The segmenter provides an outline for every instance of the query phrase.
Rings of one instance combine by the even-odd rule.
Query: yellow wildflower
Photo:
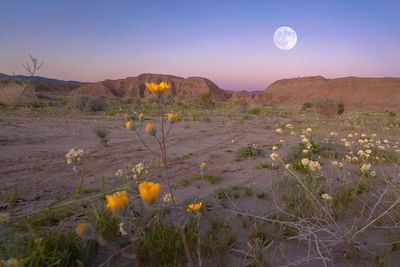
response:
[[[152,136],[155,136],[156,134],[156,129],[154,123],[150,122],[146,124],[145,129],[146,133]]]
[[[138,119],[139,121],[143,121],[144,119],[144,114],[142,111],[140,114],[139,112]]]
[[[162,80],[159,84],[155,83],[147,83],[145,84],[148,89],[153,93],[161,93],[171,88],[171,86],[165,82],[163,81]]]
[[[172,124],[173,123],[179,120],[179,115],[177,114],[172,113],[168,113],[167,116],[168,122],[169,120]]]
[[[202,206],[202,202],[197,202],[199,203],[194,203],[188,204],[187,209],[188,212],[199,212],[201,210]]]
[[[134,124],[135,123],[131,120],[128,120],[124,123],[124,127],[127,129],[132,129]]]
[[[140,196],[145,203],[151,204],[156,201],[159,196],[160,192],[160,185],[157,183],[149,181],[150,182],[143,182],[139,184],[139,190]]]
[[[124,208],[128,203],[128,193],[125,191],[121,191],[113,194],[109,195],[106,196],[107,204],[107,208],[113,211],[118,211]]]
[[[82,238],[87,239],[93,238],[93,237],[95,233],[94,227],[90,224],[86,223],[78,223],[75,228],[75,232],[78,236]]]
[[[204,171],[206,168],[207,167],[207,163],[204,161],[202,161],[199,166],[201,171]]]

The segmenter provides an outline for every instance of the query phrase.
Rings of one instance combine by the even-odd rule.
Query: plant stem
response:
[[[188,260],[188,266],[191,267],[193,266],[192,258],[191,258],[186,238],[180,217],[179,216],[177,207],[172,189],[170,181],[168,174],[168,167],[167,162],[165,141],[164,124],[165,124],[164,115],[165,111],[164,110],[164,104],[162,104],[161,125],[161,139],[160,146],[162,155],[162,159],[164,171],[164,178],[166,179],[169,192],[171,196],[173,207],[177,221],[177,223],[179,231],[183,244],[187,260]]]

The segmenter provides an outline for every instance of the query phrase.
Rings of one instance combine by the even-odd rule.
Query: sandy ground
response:
[[[14,216],[41,209],[74,193],[81,182],[81,174],[84,174],[84,188],[88,196],[101,192],[104,183],[104,191],[126,183],[114,175],[118,169],[125,169],[138,162],[143,162],[149,171],[148,175],[151,179],[160,183],[162,187],[162,196],[166,191],[166,183],[161,178],[160,162],[144,146],[133,132],[123,128],[123,119],[118,117],[108,118],[97,116],[68,117],[54,116],[31,117],[27,116],[7,115],[0,118],[0,188],[1,192],[17,192],[18,199],[17,204],[11,211]],[[296,115],[288,119],[272,116],[259,116],[245,121],[223,119],[204,122],[183,121],[175,124],[167,141],[170,175],[178,203],[183,203],[188,195],[196,194],[201,200],[213,195],[216,189],[233,185],[243,185],[251,187],[257,192],[271,192],[272,186],[283,174],[283,168],[273,170],[256,168],[257,165],[268,160],[272,152],[270,148],[284,138],[285,143],[279,151],[279,155],[284,155],[291,146],[299,143],[299,137],[290,135],[286,129],[283,135],[276,134],[275,129],[294,121],[298,130],[317,123]],[[238,208],[254,213],[274,211],[274,204],[270,197],[263,199],[254,197],[241,199],[236,204]],[[202,160],[208,163],[207,172],[221,177],[222,181],[216,184],[211,184],[205,181],[197,181],[186,187],[179,184],[181,180],[199,173],[199,164]],[[235,161],[236,153],[240,148],[250,144],[259,144],[266,152],[264,156],[239,161]],[[67,164],[64,156],[70,148],[83,148],[86,154],[77,166],[77,172],[72,171],[72,166]],[[344,127],[319,121],[318,124],[325,125],[323,132],[316,131],[315,135],[322,141],[333,130],[339,131],[341,136],[345,136],[350,132]],[[108,147],[101,146],[93,131],[97,127],[109,128],[109,141]],[[386,231],[364,236],[365,242],[375,243],[379,240],[386,240],[391,233]],[[400,141],[396,132],[382,129],[371,129],[381,131],[389,140]],[[152,137],[143,134],[144,141],[154,150],[158,150],[157,144]],[[304,247],[296,247],[297,242],[288,245],[296,249],[296,254],[307,253]],[[0,209],[7,208],[7,202],[0,198]],[[321,163],[329,167],[330,159],[321,159]],[[369,266],[368,261],[359,261],[365,266]],[[336,171],[329,170],[330,174],[337,175]],[[338,266],[348,266],[346,262],[341,265],[339,260]],[[318,262],[310,265],[320,266]],[[246,235],[239,239],[245,240]]]
[[[28,211],[41,208],[61,197],[75,191],[80,182],[80,170],[85,170],[85,188],[99,189],[103,178],[108,188],[118,185],[120,181],[115,176],[117,169],[124,169],[136,162],[142,161],[147,165],[157,165],[154,155],[146,149],[134,133],[123,128],[121,119],[103,119],[94,117],[80,118],[40,117],[41,118],[7,117],[2,119],[2,127],[0,133],[4,144],[0,149],[0,177],[2,190],[16,190],[19,198],[16,213]],[[199,192],[201,198],[205,197],[219,187],[240,184],[253,185],[259,182],[263,183],[272,177],[274,171],[258,170],[254,168],[263,158],[249,162],[234,162],[236,150],[245,145],[255,143],[266,146],[278,143],[280,138],[275,135],[273,130],[267,130],[258,126],[269,119],[265,118],[243,124],[236,122],[182,122],[175,124],[170,134],[167,145],[171,170],[170,173],[177,191],[178,201],[182,201],[188,191],[194,191],[191,187],[183,188],[176,185],[178,181],[197,173],[199,162],[204,161],[208,162],[208,172],[224,177],[223,183],[216,185],[210,185],[204,184]],[[73,172],[71,166],[66,164],[64,155],[71,148],[81,148],[88,152],[79,165],[77,173]],[[105,127],[110,129],[110,141],[106,148],[102,147],[92,130],[98,127]],[[143,134],[143,138],[153,150],[157,150],[157,145],[152,138]],[[160,169],[151,169],[155,179],[162,183],[159,179]]]

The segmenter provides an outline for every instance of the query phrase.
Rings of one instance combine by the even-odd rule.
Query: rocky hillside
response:
[[[270,85],[263,93],[256,96],[252,101],[256,103],[273,103],[291,106],[301,106],[306,102],[314,102],[323,98],[329,98],[342,103],[347,107],[357,109],[380,110],[400,110],[400,78],[367,78],[349,77],[333,79],[327,79],[321,76],[307,77],[279,80]]]
[[[33,86],[34,90],[38,96],[66,95],[70,95],[71,91],[83,85],[83,83],[76,81],[69,81],[51,78],[46,77],[36,76],[30,77],[32,76],[18,75],[9,75],[0,73],[0,81],[15,80],[29,81]]]
[[[149,91],[145,89],[145,82],[155,82],[166,81],[172,85],[170,92],[175,100],[189,100],[209,94],[214,101],[225,101],[232,97],[230,93],[221,89],[213,82],[207,79],[199,77],[192,77],[184,78],[175,76],[158,74],[142,74],[136,77],[129,77],[124,79],[114,80],[107,80],[100,82],[86,84],[76,89],[71,92],[72,95],[92,95],[101,96],[109,98],[119,98],[123,99],[138,98],[144,98],[149,96]]]
[[[184,78],[176,76],[159,74],[142,74],[138,76],[115,80],[108,80],[92,83],[82,83],[67,81],[62,81],[40,77],[36,80],[30,82],[35,86],[36,96],[59,95],[78,95],[101,96],[107,98],[125,99],[140,98],[146,98],[151,94],[145,88],[145,83],[165,81],[172,85],[170,93],[175,100],[190,101],[196,101],[200,98],[210,98],[215,101],[239,101],[254,104],[274,104],[295,107],[300,107],[307,102],[315,102],[321,99],[330,98],[337,102],[343,103],[347,108],[382,111],[389,110],[400,111],[400,78],[370,78],[348,77],[333,79],[327,79],[321,76],[305,77],[279,80],[270,85],[265,91],[256,92],[223,90],[210,80],[200,77],[192,77]],[[3,78],[0,73],[0,81]]]

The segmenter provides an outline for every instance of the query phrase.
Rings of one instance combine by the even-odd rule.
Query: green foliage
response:
[[[239,149],[236,154],[236,160],[239,161],[245,158],[261,156],[265,154],[265,152],[262,148],[257,145],[253,144],[254,145],[248,145]]]
[[[95,227],[96,231],[104,237],[106,238],[110,238],[114,237],[118,234],[119,228],[119,220],[114,216],[112,214],[109,210],[106,209],[102,206],[98,206],[92,205],[92,212],[87,215],[88,219],[92,222]]]
[[[249,113],[253,115],[260,115],[262,113],[263,109],[261,107],[257,106],[253,106],[249,109]]]
[[[392,111],[388,112],[389,117],[396,117],[396,113]]]
[[[44,108],[46,106],[45,102],[44,102],[40,100],[37,100],[35,101],[30,105],[34,108]]]
[[[17,258],[19,262],[25,266],[39,267],[44,266],[73,266],[79,262],[82,264],[88,263],[90,255],[94,252],[95,244],[91,241],[83,240],[74,233],[70,232],[64,233],[64,231],[53,229],[54,230],[36,232],[34,230],[27,235],[15,239],[9,244],[7,256]]]
[[[265,199],[267,197],[267,193],[265,192],[257,192],[256,194],[257,198],[261,199]]]
[[[315,201],[303,187],[296,181],[288,177],[287,184],[284,189],[285,191],[282,197],[284,203],[288,212],[298,217],[303,218],[310,218],[319,215],[318,212]],[[316,179],[310,177],[305,177],[302,182],[307,189],[318,199],[322,191],[320,186],[317,183]]]
[[[302,110],[305,111],[309,110],[310,109],[314,106],[314,104],[309,102],[305,102],[303,105]]]
[[[72,207],[68,207],[61,209],[53,209],[49,208],[41,212],[34,212],[27,216],[22,218],[14,225],[14,229],[20,231],[29,231],[33,229],[39,229],[44,228],[50,226],[55,226],[64,219],[69,217],[76,213],[76,209]]]
[[[208,258],[215,258],[218,266],[226,266],[225,264],[226,256],[229,250],[233,248],[237,242],[236,235],[230,222],[229,218],[220,216],[216,216],[211,219],[210,223],[210,227],[205,234],[205,238],[203,247],[204,255]]]
[[[156,266],[183,266],[186,259],[185,257],[183,245],[178,228],[167,223],[163,220],[157,217],[153,217],[149,222],[141,234],[141,241],[137,248],[137,253],[139,258],[142,263],[152,263]],[[190,249],[192,254],[194,253],[197,236],[196,224],[191,220],[185,225],[185,232],[188,244],[191,244]]]
[[[342,183],[336,190],[333,196],[333,200],[332,209],[336,217],[342,216],[345,212],[350,204],[352,203],[357,192],[357,188],[348,183]]]
[[[109,130],[104,128],[97,128],[93,130],[95,131],[94,132],[99,139],[102,146],[103,145],[105,148],[107,145],[109,140],[108,135],[109,137]]]
[[[228,198],[231,199],[238,199],[244,195],[248,196],[252,196],[253,192],[252,188],[244,186],[238,185],[234,186],[232,186],[215,190],[215,195],[216,199],[220,201],[223,206],[226,206],[228,202]]]
[[[15,207],[17,204],[19,197],[18,189],[16,185],[13,185],[9,190],[2,192],[0,192],[0,200],[2,200],[6,202],[8,202],[10,207]]]
[[[309,144],[311,144],[311,148],[307,148],[307,145],[303,143],[300,143],[296,146],[290,147],[288,155],[286,159],[286,163],[290,163],[292,166],[293,170],[297,171],[303,174],[309,174],[310,170],[302,165],[301,160],[304,158],[312,159],[312,155],[321,151],[321,149],[320,145],[315,143],[311,140],[309,140]],[[308,150],[308,152],[304,154],[304,150]]]
[[[343,103],[338,103],[337,106],[337,113],[338,115],[342,115],[344,112],[345,108]]]
[[[102,111],[106,110],[107,104],[104,98],[95,96],[74,96],[69,103],[69,106],[74,109],[81,110],[79,111],[91,112]]]
[[[218,183],[223,179],[219,176],[218,176],[211,174],[206,173],[202,175],[200,174],[198,174],[194,175],[188,178],[184,178],[179,181],[180,185],[184,186],[185,187],[191,185],[194,181],[201,180],[205,180],[211,184],[216,184]]]

